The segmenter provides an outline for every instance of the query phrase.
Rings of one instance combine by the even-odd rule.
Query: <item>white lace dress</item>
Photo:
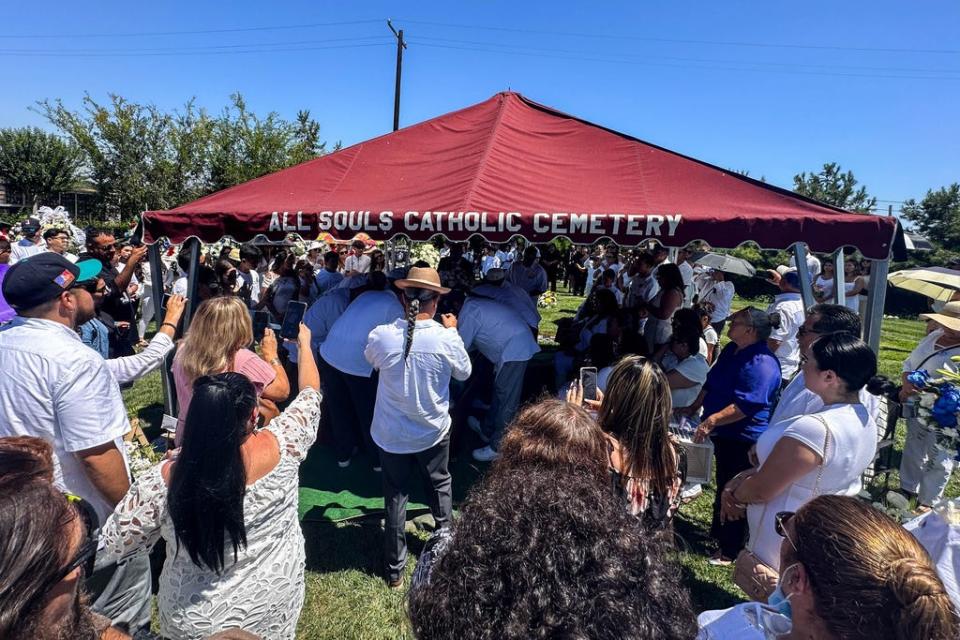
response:
[[[161,475],[161,462],[138,479],[103,527],[98,563],[108,564],[137,550],[152,547],[161,537],[166,541],[167,555],[159,582],[158,604],[161,633],[165,638],[178,639],[203,638],[221,630],[239,628],[268,639],[292,639],[303,603],[305,558],[304,541],[298,519],[298,480],[299,466],[315,439],[320,417],[321,394],[311,389],[304,389],[286,410],[266,427],[277,439],[280,446],[280,461],[274,469],[248,487],[244,499],[247,546],[239,551],[234,563],[232,547],[226,549],[223,575],[194,565],[185,549],[178,554],[173,525],[167,506],[167,487]]]

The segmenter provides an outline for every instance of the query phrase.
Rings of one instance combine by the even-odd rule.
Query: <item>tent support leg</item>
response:
[[[187,300],[182,323],[182,331],[185,335],[189,327],[196,307],[197,283],[201,243],[197,238],[190,238],[186,242],[189,247],[189,261],[187,287]]]
[[[155,327],[159,330],[166,310],[163,304],[164,299],[163,270],[160,253],[161,249],[159,243],[155,243],[148,248],[148,257],[150,268],[152,294],[153,298]],[[164,411],[166,415],[175,416],[176,412],[172,395],[170,391],[171,378],[170,369],[172,358],[165,358],[161,378]]]
[[[844,267],[845,263],[844,256],[842,249],[838,249],[831,258],[834,264],[834,271],[835,275],[834,280],[833,303],[839,305],[845,305],[845,278]]]
[[[801,295],[805,309],[808,309],[814,305],[816,301],[813,295],[812,283],[809,271],[806,264],[807,252],[806,245],[799,242],[794,245],[795,266],[800,283]]]
[[[884,260],[871,260],[871,266],[870,281],[866,309],[867,316],[864,320],[864,339],[875,352],[879,354],[882,321],[887,289],[887,280],[889,269],[889,258]]]

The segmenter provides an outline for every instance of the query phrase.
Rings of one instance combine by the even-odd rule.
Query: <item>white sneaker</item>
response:
[[[482,448],[474,450],[472,454],[473,459],[480,462],[490,462],[496,460],[499,456],[498,452],[494,450],[489,445]]]
[[[685,485],[681,492],[681,499],[686,502],[694,499],[702,494],[703,490],[701,484],[696,484],[694,485]]]
[[[476,433],[481,440],[485,443],[489,443],[489,438],[483,433],[482,426],[478,418],[472,416],[468,416],[467,423],[470,429]]]

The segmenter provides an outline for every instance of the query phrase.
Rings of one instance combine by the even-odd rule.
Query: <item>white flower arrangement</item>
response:
[[[142,444],[135,440],[125,441],[126,452],[131,474],[135,480],[159,462],[163,457],[148,444]]]
[[[427,262],[432,268],[436,269],[439,265],[440,257],[439,251],[430,243],[415,243],[410,253],[412,262],[423,261]]]

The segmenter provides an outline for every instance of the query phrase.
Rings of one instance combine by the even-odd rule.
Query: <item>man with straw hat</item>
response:
[[[929,428],[917,417],[907,417],[907,431],[900,468],[901,489],[916,498],[919,505],[929,507],[940,499],[956,464],[954,451],[937,446],[937,432]],[[945,304],[940,312],[921,314],[920,318],[932,321],[937,327],[926,336],[911,353],[903,365],[901,400],[904,404],[904,416],[916,416],[916,395],[919,390],[908,378],[911,372],[921,370],[929,372],[931,378],[938,378],[936,371],[950,364],[955,367],[951,360],[952,356],[960,356],[960,301],[952,301]]]
[[[370,333],[364,355],[372,367],[380,372],[371,435],[379,450],[386,510],[384,548],[386,581],[391,588],[401,587],[407,552],[404,530],[410,483],[419,475],[428,478],[432,488],[428,500],[438,528],[450,526],[452,514],[451,478],[448,469],[450,439],[449,388],[451,377],[464,382],[471,374],[471,363],[457,328],[457,320],[451,313],[441,316],[442,324],[434,320],[439,299],[451,290],[442,286],[438,272],[431,268],[413,267],[405,278],[396,281],[395,286],[401,290],[406,317],[377,327]]]

